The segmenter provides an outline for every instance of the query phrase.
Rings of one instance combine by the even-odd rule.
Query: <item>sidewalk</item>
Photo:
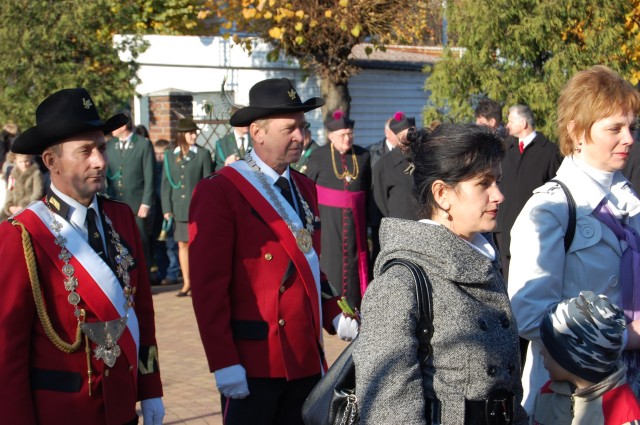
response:
[[[163,425],[183,424],[204,425],[222,425],[219,394],[216,389],[214,377],[209,371],[204,352],[200,339],[190,297],[179,298],[175,296],[182,285],[152,287],[156,324],[156,332],[164,394],[163,400],[166,413]],[[325,348],[329,363],[333,362],[347,344],[335,336],[331,336],[325,333]]]

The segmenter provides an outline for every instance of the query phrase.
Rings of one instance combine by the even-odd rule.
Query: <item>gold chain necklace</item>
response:
[[[84,313],[78,306],[81,300],[80,296],[76,291],[79,284],[74,268],[70,263],[72,255],[66,246],[67,240],[61,233],[63,226],[56,218],[55,214],[49,209],[52,218],[51,229],[56,233],[55,243],[60,249],[59,257],[64,263],[61,270],[65,276],[64,285],[69,294],[66,300],[74,307],[74,314],[78,320],[83,333],[97,345],[94,351],[96,360],[102,360],[107,366],[112,367],[121,353],[118,341],[124,332],[128,319],[128,309],[134,305],[135,288],[131,288],[129,271],[133,266],[134,262],[133,258],[121,241],[119,236],[108,216],[104,213],[104,220],[108,226],[106,230],[109,235],[118,253],[116,257],[116,273],[124,284],[123,292],[125,300],[124,308],[125,316],[105,322],[85,323],[84,318]]]
[[[341,180],[344,179],[349,183],[353,180],[357,179],[359,172],[359,168],[356,156],[355,151],[352,146],[352,161],[354,165],[354,172],[353,174],[350,172],[345,163],[345,170],[340,173],[338,172],[335,159],[334,148],[333,144],[331,142],[330,146],[333,169],[336,178]]]
[[[264,174],[253,158],[250,151],[244,155],[244,160],[253,171],[271,200],[277,212],[283,219],[285,223],[294,236],[298,246],[301,251],[306,254],[311,251],[313,241],[312,235],[314,231],[314,216],[305,200],[301,195],[296,183],[292,178],[291,181],[301,203],[304,212],[306,224],[303,222],[303,228],[296,230],[293,223],[276,194],[272,186],[268,183]]]

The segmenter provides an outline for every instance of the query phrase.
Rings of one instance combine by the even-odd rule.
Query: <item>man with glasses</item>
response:
[[[362,296],[369,282],[367,230],[367,206],[369,202],[371,183],[370,153],[365,149],[353,144],[354,137],[353,133],[354,121],[341,111],[337,110],[327,116],[324,123],[328,133],[329,143],[315,150],[308,161],[306,175],[316,182],[321,223],[323,222],[321,267],[335,291],[340,295],[346,297],[353,306],[359,307]]]

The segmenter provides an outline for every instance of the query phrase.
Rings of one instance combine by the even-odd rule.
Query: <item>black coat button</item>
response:
[[[487,375],[492,377],[496,375],[497,371],[497,368],[494,366],[489,366],[487,369]]]
[[[510,324],[510,321],[506,315],[504,315],[503,317],[502,315],[500,322],[502,327],[505,328],[509,328]]]
[[[481,330],[485,331],[488,330],[488,325],[487,321],[481,318],[481,319],[478,320],[478,326],[479,326]]]

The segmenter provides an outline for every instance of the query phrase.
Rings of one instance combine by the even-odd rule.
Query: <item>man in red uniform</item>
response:
[[[222,411],[225,424],[302,424],[301,406],[326,366],[322,344],[322,327],[333,334],[337,331],[346,338],[356,335],[350,319],[342,316],[329,286],[319,268],[320,240],[316,194],[313,182],[288,166],[300,158],[306,121],[303,113],[319,107],[325,102],[317,97],[302,103],[290,80],[284,78],[260,81],[249,91],[250,105],[235,112],[229,121],[232,126],[249,126],[254,149],[241,160],[223,168],[197,185],[192,198],[189,217],[190,257],[193,304],[207,359],[221,394]]]
[[[36,125],[20,135],[13,144],[12,152],[41,156],[50,173],[51,185],[45,198],[32,204],[0,225],[0,257],[3,261],[0,276],[0,408],[3,424],[77,424],[120,425],[137,423],[136,402],[140,399],[145,424],[160,424],[164,415],[150,286],[138,231],[133,214],[128,206],[96,195],[103,190],[107,163],[104,134],[122,125],[126,118],[120,114],[102,122],[88,92],[82,88],[60,90],[43,101],[36,110]]]

